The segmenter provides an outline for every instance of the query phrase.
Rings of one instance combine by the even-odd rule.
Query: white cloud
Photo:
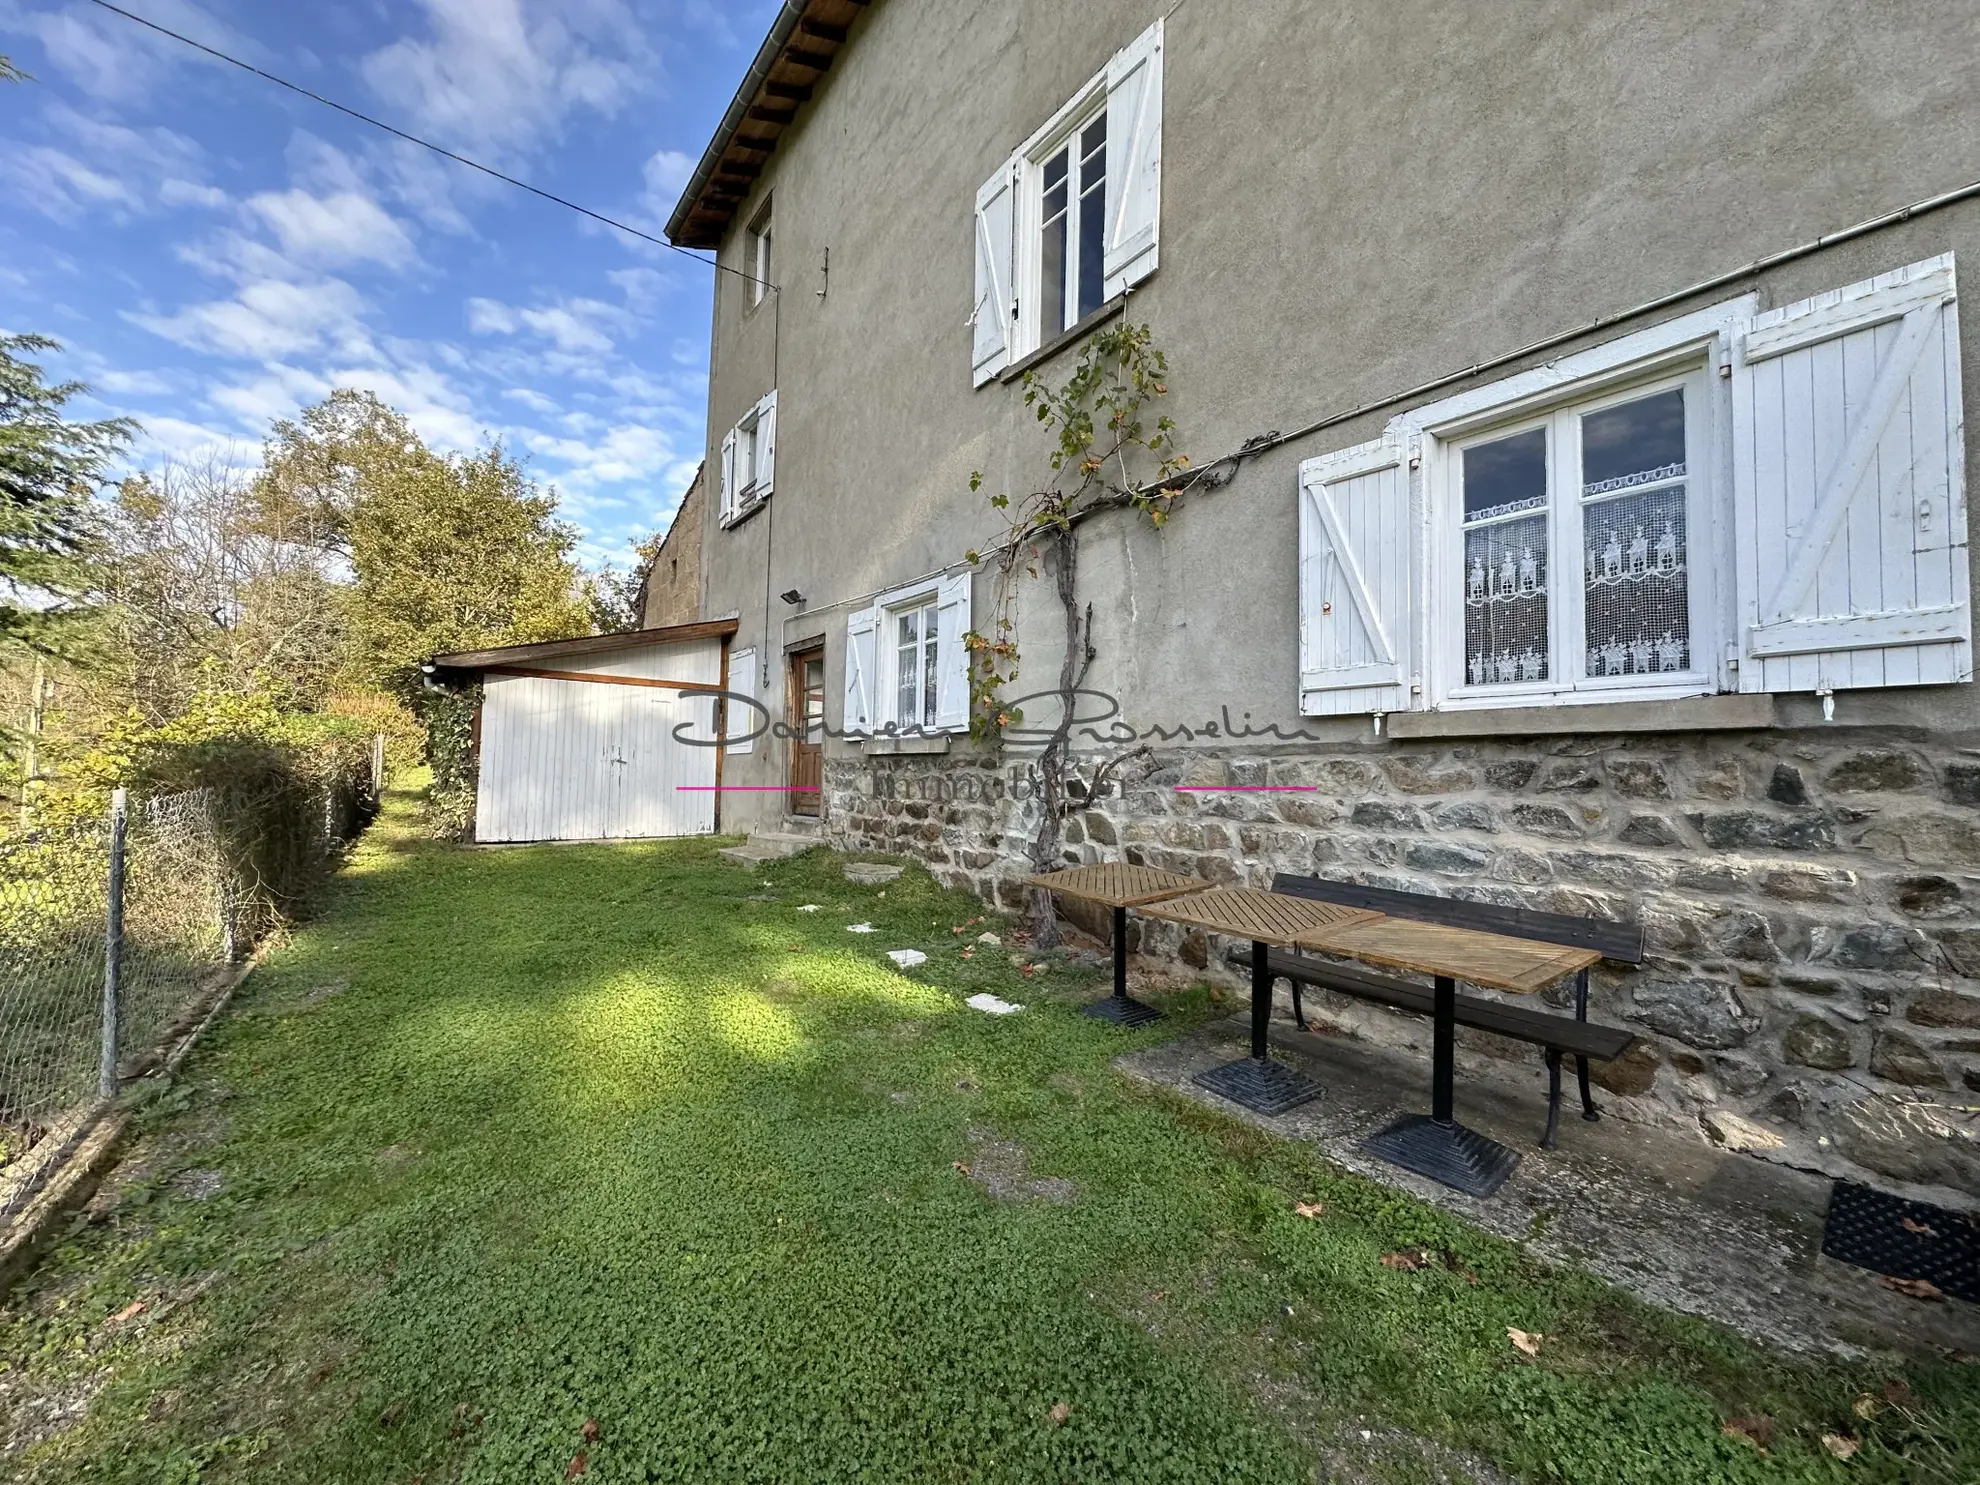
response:
[[[390,267],[401,267],[415,260],[416,250],[404,228],[367,195],[348,189],[321,198],[301,189],[257,194],[247,202],[247,209],[273,232],[283,252],[300,262],[335,268],[368,261]]]
[[[526,147],[556,128],[571,111],[583,107],[609,116],[646,85],[655,68],[646,39],[623,0],[416,0],[430,27],[430,39],[403,38],[365,58],[362,71],[371,88],[418,127],[456,148],[490,150]]]
[[[4,179],[34,208],[59,221],[72,224],[94,210],[108,209],[120,215],[141,212],[144,203],[135,190],[117,177],[99,170],[65,151],[49,146],[14,147],[0,149],[0,179]]]
[[[474,333],[508,335],[528,330],[567,354],[601,356],[614,350],[614,341],[600,326],[623,318],[623,311],[614,306],[588,298],[568,299],[552,305],[523,308],[506,305],[498,301],[477,297],[467,301],[469,329]]]
[[[535,412],[545,415],[553,415],[559,412],[559,405],[550,398],[532,389],[519,387],[512,387],[504,390],[501,395],[505,398],[519,403]]]
[[[670,210],[682,189],[690,180],[696,160],[682,151],[661,150],[649,158],[644,167],[644,182],[650,201],[660,210]]]
[[[0,22],[36,37],[56,67],[92,96],[128,103],[141,97],[175,67],[187,64],[224,65],[175,41],[93,6],[71,3],[59,9],[31,10],[14,3],[0,11]],[[258,60],[260,48],[191,0],[147,0],[141,9],[148,19],[232,54]]]
[[[360,318],[367,304],[352,286],[336,278],[324,278],[309,283],[265,278],[245,283],[234,298],[190,305],[171,315],[135,314],[129,317],[144,329],[187,348],[268,362],[331,345],[347,351],[369,343]]]

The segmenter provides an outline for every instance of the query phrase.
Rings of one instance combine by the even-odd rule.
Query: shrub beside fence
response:
[[[289,776],[254,780],[253,787],[207,787],[127,802],[121,789],[104,815],[0,841],[0,1220],[21,1209],[39,1186],[28,1170],[45,1170],[87,1126],[124,1083],[147,1072],[213,1002],[253,943],[303,899],[375,810],[378,789],[369,766],[316,782]]]

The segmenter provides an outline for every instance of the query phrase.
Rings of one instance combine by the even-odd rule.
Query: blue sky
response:
[[[37,81],[0,90],[0,329],[49,333],[68,347],[53,369],[91,382],[101,408],[144,423],[138,462],[203,458],[216,448],[251,464],[270,421],[345,385],[371,388],[406,413],[437,448],[466,449],[498,436],[559,492],[588,562],[627,558],[626,545],[669,519],[702,451],[711,271],[395,140],[77,0],[0,0],[0,48]],[[655,235],[767,28],[777,0],[120,0],[126,8]]]

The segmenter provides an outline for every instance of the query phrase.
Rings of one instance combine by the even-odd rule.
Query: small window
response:
[[[890,611],[895,659],[895,701],[894,720],[900,728],[933,730],[936,726],[940,670],[938,660],[938,610],[933,594],[926,601],[913,607]]]
[[[742,519],[763,503],[772,492],[775,457],[777,395],[774,389],[750,409],[723,438],[721,453],[721,520],[725,526]]]
[[[752,307],[760,303],[768,291],[772,279],[773,259],[773,242],[771,204],[766,203],[748,227],[746,249],[748,256],[747,271],[750,275],[748,302]]]
[[[1456,445],[1455,475],[1460,556],[1454,576],[1462,622],[1454,693],[1480,697],[1574,690],[1696,688],[1706,662],[1697,652],[1689,544],[1694,482],[1689,451],[1696,436],[1687,398],[1698,393],[1694,380],[1583,403]]]

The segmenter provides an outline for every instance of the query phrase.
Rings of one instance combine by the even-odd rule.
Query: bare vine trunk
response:
[[[1065,646],[1060,669],[1058,718],[1053,732],[1039,758],[1041,819],[1029,852],[1035,871],[1043,873],[1060,867],[1063,848],[1062,826],[1066,800],[1065,775],[1079,687],[1090,659],[1089,640],[1077,600],[1078,534],[1068,525],[1057,532],[1055,590],[1064,614]],[[1032,898],[1032,933],[1038,948],[1050,948],[1060,941],[1050,892],[1038,888]]]

